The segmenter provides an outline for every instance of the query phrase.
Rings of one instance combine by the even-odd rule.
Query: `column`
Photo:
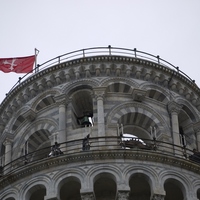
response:
[[[4,171],[6,174],[10,169],[11,165],[8,165],[7,164],[11,162],[11,158],[12,154],[11,155],[12,151],[12,141],[11,140],[7,138],[4,142],[3,145],[4,143],[5,149],[5,165],[6,165],[8,166],[5,166]]]
[[[200,128],[196,130],[196,134],[197,144],[197,148],[199,152],[200,150]]]
[[[95,200],[95,198],[93,192],[89,192],[87,193],[81,193],[81,199],[84,200]]]
[[[104,100],[105,89],[104,87],[94,88],[95,95],[97,102],[97,119],[98,135],[100,137],[105,137],[105,127],[104,110],[104,104],[103,100]]]
[[[129,198],[129,191],[118,191],[117,194],[117,198],[115,199],[120,200],[128,200]]]
[[[61,143],[66,142],[66,95],[64,94],[58,96],[57,97],[56,95],[55,100],[59,107],[59,125],[58,136],[57,140],[58,138],[58,143]]]
[[[196,139],[197,143],[196,141],[197,149],[200,153],[200,122],[196,122],[198,123],[194,124],[193,128],[196,134]]]
[[[182,107],[182,106],[178,104],[175,102],[170,102],[168,105],[168,109],[171,114],[171,122],[172,128],[173,140],[173,144],[176,145],[181,146],[180,140],[179,127],[178,115]],[[180,149],[181,151],[181,148],[177,148],[176,146],[175,150],[175,154],[181,155],[179,154],[181,154]]]

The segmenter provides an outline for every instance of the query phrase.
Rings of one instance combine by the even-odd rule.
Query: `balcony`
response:
[[[150,162],[163,163],[183,168],[187,170],[194,171],[200,171],[200,158],[197,154],[183,146],[179,146],[169,143],[161,141],[157,141],[155,138],[152,140],[142,139],[127,137],[119,137],[112,136],[108,137],[91,137],[69,141],[59,144],[57,147],[53,146],[46,147],[26,154],[20,157],[1,167],[0,187],[6,183],[14,181],[18,177],[24,177],[39,170],[44,170],[53,167],[65,164],[72,164],[78,162],[94,161],[102,160],[108,162],[113,161],[119,159],[130,160],[134,160]]]

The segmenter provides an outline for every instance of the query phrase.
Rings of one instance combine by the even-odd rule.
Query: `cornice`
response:
[[[0,188],[3,188],[15,182],[28,176],[38,172],[42,172],[42,170],[53,169],[61,165],[73,164],[78,163],[82,163],[88,161],[94,161],[93,164],[98,164],[102,161],[105,162],[105,160],[112,162],[118,160],[122,160],[126,161],[130,160],[144,161],[149,164],[156,163],[164,164],[169,166],[183,169],[191,171],[198,174],[200,173],[200,165],[194,163],[188,160],[183,158],[166,155],[155,152],[150,151],[124,150],[114,150],[110,151],[93,151],[81,152],[76,154],[66,155],[55,157],[43,159],[39,161],[27,164],[21,167],[14,170],[8,174],[0,178]]]
[[[170,87],[170,89],[178,93],[184,97],[189,100],[200,110],[200,102],[198,102],[198,97],[200,94],[200,90],[197,85],[178,72],[174,71],[174,70],[160,64],[146,60],[138,58],[129,57],[121,56],[98,56],[81,58],[70,61],[52,66],[41,71],[28,77],[25,81],[22,82],[11,91],[0,105],[0,112],[6,124],[9,119],[8,113],[10,115],[20,107],[20,104],[24,104],[45,90],[56,86],[69,81],[77,81],[85,78],[90,79],[96,77],[103,76],[107,76],[106,70],[102,67],[97,64],[102,63],[106,66],[110,65],[110,69],[112,72],[112,76],[108,75],[108,76],[113,77],[124,77],[129,79],[132,78],[136,80],[139,80],[151,82],[154,84],[159,84],[166,88]],[[110,64],[121,64],[116,66],[115,70],[111,68]],[[69,68],[72,72],[68,80],[65,76],[67,74],[69,75]],[[58,78],[58,72],[63,75]],[[162,74],[166,75],[164,79],[160,77],[164,75]],[[100,69],[102,73],[97,73]],[[147,74],[148,72],[148,80],[146,80]],[[20,101],[15,101],[15,99],[20,99]],[[85,72],[89,73],[89,77]],[[169,83],[166,86],[166,82]],[[125,67],[123,66],[128,65]]]

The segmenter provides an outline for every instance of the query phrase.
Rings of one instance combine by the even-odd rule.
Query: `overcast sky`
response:
[[[28,56],[34,54],[34,48],[37,48],[40,52],[38,56],[38,65],[46,61],[55,57],[72,51],[90,47],[106,46],[110,45],[113,46],[133,49],[133,48],[150,53],[154,55],[157,55],[178,67],[189,76],[196,81],[197,85],[200,86],[200,80],[199,76],[200,72],[200,0],[33,0],[0,0],[0,57],[3,58]],[[0,102],[2,102],[6,94],[18,80],[19,77],[25,74],[4,73],[0,71]]]

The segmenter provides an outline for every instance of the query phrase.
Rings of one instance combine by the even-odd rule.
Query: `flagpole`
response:
[[[37,68],[37,55],[39,54],[39,50],[35,48],[35,72],[36,74],[39,70],[39,68]]]

